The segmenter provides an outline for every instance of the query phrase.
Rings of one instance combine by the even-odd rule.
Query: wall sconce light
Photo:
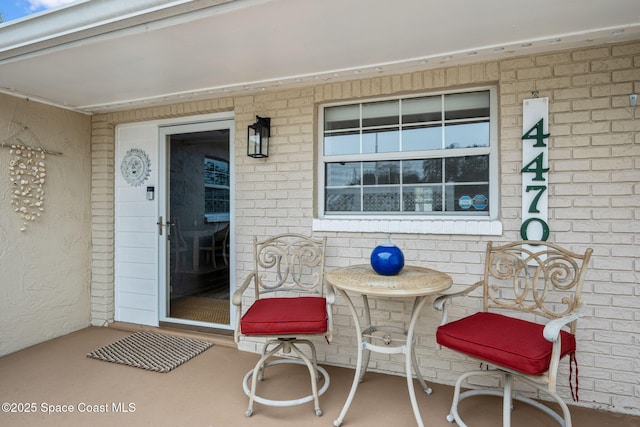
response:
[[[247,152],[247,156],[255,158],[264,158],[268,157],[268,153],[270,132],[270,118],[264,118],[256,115],[256,122],[252,125],[248,125]]]
[[[629,95],[629,103],[631,107],[635,107],[637,104],[638,98],[638,94],[634,93],[633,93]]]

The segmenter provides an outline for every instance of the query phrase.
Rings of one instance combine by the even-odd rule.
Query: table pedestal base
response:
[[[431,394],[432,390],[425,381],[420,372],[414,350],[415,341],[414,336],[415,325],[420,311],[426,300],[426,296],[415,297],[408,330],[392,326],[375,326],[371,325],[370,309],[367,295],[363,295],[365,320],[367,327],[362,330],[356,309],[351,299],[344,290],[338,289],[348,303],[355,325],[359,344],[357,358],[356,369],[352,386],[344,406],[339,416],[333,423],[335,427],[340,427],[355,395],[358,385],[363,379],[368,367],[371,352],[390,354],[405,354],[406,358],[405,362],[407,386],[415,418],[419,427],[424,427],[415,395],[413,380],[414,371],[417,378],[426,394]],[[400,345],[393,343],[398,340],[392,338],[389,334],[403,335],[406,337]],[[372,339],[382,340],[385,345],[377,345],[372,343]],[[377,331],[388,334],[381,336],[373,336]]]

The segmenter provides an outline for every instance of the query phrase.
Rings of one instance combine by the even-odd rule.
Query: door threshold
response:
[[[164,321],[160,321],[158,326],[162,329],[174,329],[184,331],[189,331],[205,333],[218,335],[229,336],[233,336],[233,330],[224,329],[220,328],[197,325],[186,324],[182,323],[177,323]]]
[[[233,331],[229,330],[190,325],[177,324],[168,322],[160,322],[158,327],[139,324],[115,321],[109,324],[108,327],[121,330],[133,332],[140,332],[142,331],[164,333],[198,339],[202,339],[213,343],[219,345],[227,347],[237,347],[233,339]]]

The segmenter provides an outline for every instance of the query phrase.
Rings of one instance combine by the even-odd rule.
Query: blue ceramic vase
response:
[[[376,246],[372,252],[370,259],[371,265],[375,272],[381,275],[390,276],[398,274],[404,268],[404,255],[401,249],[392,243],[388,236],[386,243]]]

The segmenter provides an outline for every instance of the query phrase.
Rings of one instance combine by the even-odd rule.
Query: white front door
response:
[[[154,326],[158,326],[158,243],[156,226],[158,206],[156,199],[151,200],[147,199],[147,187],[157,188],[159,176],[158,159],[158,125],[153,123],[142,123],[138,124],[120,126],[116,127],[115,180],[115,251],[114,270],[115,292],[115,320]]]
[[[229,299],[235,280],[233,269],[233,169],[233,117],[230,113],[121,125],[116,127],[115,180],[115,256],[114,265],[115,305],[115,321],[157,326],[164,321],[229,329],[233,328],[234,311]],[[190,313],[199,309],[188,306],[186,297],[200,298],[212,296],[219,300],[227,295],[226,308],[216,301],[217,309],[227,308],[228,321],[218,323],[219,318],[199,320]],[[174,160],[187,161],[186,155],[193,154],[189,161],[196,162],[180,172],[172,163],[172,148]],[[226,292],[209,290],[206,283],[214,281],[219,288],[222,279],[226,285]],[[171,189],[171,185],[178,187],[176,179],[191,181],[184,187]],[[215,136],[224,136],[227,145],[221,146]],[[213,240],[215,231],[222,231],[223,239]],[[208,142],[196,141],[201,136],[215,137]],[[176,246],[178,236],[182,239],[182,246]],[[210,304],[209,300],[195,301]],[[224,184],[225,166],[227,179]]]

